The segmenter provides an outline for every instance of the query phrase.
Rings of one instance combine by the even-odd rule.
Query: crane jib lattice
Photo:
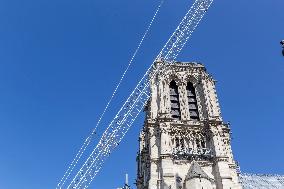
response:
[[[149,80],[155,77],[166,63],[167,62],[174,62],[191,35],[194,31],[210,6],[214,0],[196,0],[184,17],[170,38],[155,59],[154,63],[149,68],[118,112],[115,117],[107,127],[98,143],[80,169],[69,183],[64,181],[64,183],[57,186],[58,189],[68,188],[69,189],[83,189],[87,188],[100,170],[105,160],[118,145],[125,135],[145,105],[150,96],[149,89]],[[163,60],[158,64],[154,64],[158,60]]]

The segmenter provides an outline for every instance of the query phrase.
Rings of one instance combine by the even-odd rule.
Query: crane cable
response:
[[[93,165],[96,161],[100,161],[98,169],[94,172],[94,175],[99,171],[104,160],[102,157],[98,157],[101,155],[105,157],[106,157],[106,153],[109,154],[110,152],[110,148],[112,144],[110,143],[113,137],[120,128],[122,124],[121,124],[116,123],[120,126],[118,129],[116,127],[116,131],[112,132],[110,136],[106,135],[107,139],[106,141],[101,143],[101,141],[99,143],[95,148],[81,169],[80,169],[75,177],[68,187],[69,188],[81,188],[82,184],[82,182],[87,182],[86,175],[90,169],[93,169]],[[198,24],[199,24],[200,20],[203,16],[203,14],[198,21],[198,18],[196,23],[195,26],[194,26],[189,30],[188,27],[192,20],[185,25],[185,27],[190,31],[184,39],[185,39],[182,45],[178,49],[174,50],[178,44],[182,39],[177,38],[177,39],[173,41],[172,39],[174,39],[177,34],[177,33],[182,32],[182,38],[185,34],[181,31],[180,30],[180,26],[184,27],[181,23],[163,48],[161,53],[158,56],[158,58],[162,56],[159,56],[162,54],[164,49],[168,46],[168,42],[172,44],[170,49],[166,50],[167,54],[166,54],[165,58],[173,57],[175,60],[175,57],[179,54],[177,54],[182,48]],[[191,17],[194,18],[198,12],[198,9],[203,10],[205,13],[207,9],[201,9],[203,6],[203,4],[199,4],[197,9]],[[106,148],[99,151],[95,158],[93,155],[97,148],[100,144]],[[92,159],[90,163],[88,166],[86,171],[83,170],[83,167],[87,164],[89,164],[89,159]],[[137,86],[139,86],[141,81],[143,80],[149,71],[152,67],[153,66],[151,66],[143,77],[142,79]],[[183,21],[187,19],[192,8],[191,8],[184,18]],[[112,122],[108,127],[105,132],[107,132],[110,127],[112,127]],[[137,97],[134,103],[131,104],[134,104],[137,102],[138,98],[139,97]],[[91,181],[87,181],[90,183],[94,177],[94,176],[92,176]],[[194,7],[197,1],[196,1],[192,7]],[[158,69],[154,71],[158,73]],[[177,50],[177,53],[172,52]],[[130,96],[129,99],[131,96],[135,90],[134,90]],[[85,188],[89,185],[85,185],[84,189]],[[121,138],[123,138],[125,131],[123,135]],[[127,100],[125,103],[129,102]],[[74,185],[72,187],[72,184],[76,184]],[[104,134],[101,139],[104,137]],[[79,178],[76,177],[79,175]],[[115,119],[118,117],[117,115]],[[126,119],[125,117],[122,119]],[[130,109],[128,112],[131,111]],[[118,140],[121,141],[121,139]],[[133,107],[132,105],[131,108]],[[133,120],[136,118],[132,119]]]
[[[97,128],[101,122],[105,114],[118,90],[125,76],[132,64],[144,41],[150,30],[152,26],[152,25],[156,18],[165,0],[161,0],[146,30],[142,37],[128,64],[119,81],[107,104],[104,110],[100,116],[98,121],[95,127],[92,131],[90,135],[87,137],[79,151],[73,160],[62,178],[58,184],[56,188],[61,189],[64,184],[69,177],[75,167],[88,146],[92,140],[92,139],[96,133]]]

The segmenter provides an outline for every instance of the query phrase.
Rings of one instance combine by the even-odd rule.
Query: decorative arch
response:
[[[192,83],[192,84],[195,88],[196,86],[197,85],[199,80],[198,80],[197,76],[191,75],[192,74],[187,74],[185,79],[185,83]]]
[[[165,82],[169,84],[170,86],[170,83],[174,80],[178,86],[182,85],[183,81],[183,79],[182,75],[178,74],[180,73],[175,72],[172,70],[168,71],[165,75]]]

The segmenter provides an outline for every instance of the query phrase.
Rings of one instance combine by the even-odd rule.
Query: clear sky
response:
[[[54,188],[85,138],[94,126],[149,22],[160,0],[121,0],[117,1],[93,0],[0,0],[0,189],[49,189]],[[273,173],[284,174],[284,127],[283,123],[284,113],[284,59],[281,55],[280,40],[284,38],[284,0],[216,0],[178,59],[180,61],[198,61],[203,63],[218,82],[217,90],[224,120],[232,122],[234,158],[240,163],[242,172],[257,173]],[[116,97],[112,106],[99,130],[103,130],[157,54],[191,4],[193,0],[166,0],[147,39]],[[91,188],[106,189],[113,189],[123,184],[124,174],[129,172],[131,184],[135,182],[136,172],[136,164],[135,160],[138,143],[137,138],[143,122],[142,114],[130,130],[122,143],[109,159],[93,183]]]

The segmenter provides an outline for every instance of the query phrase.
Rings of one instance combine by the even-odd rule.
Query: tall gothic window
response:
[[[171,81],[169,88],[170,88],[170,96],[171,108],[171,112],[172,118],[180,120],[181,119],[181,115],[179,99],[178,86],[177,86],[175,81]]]
[[[186,88],[187,92],[188,103],[190,119],[193,120],[199,120],[199,116],[197,103],[195,89],[192,83],[190,82],[189,81]]]

